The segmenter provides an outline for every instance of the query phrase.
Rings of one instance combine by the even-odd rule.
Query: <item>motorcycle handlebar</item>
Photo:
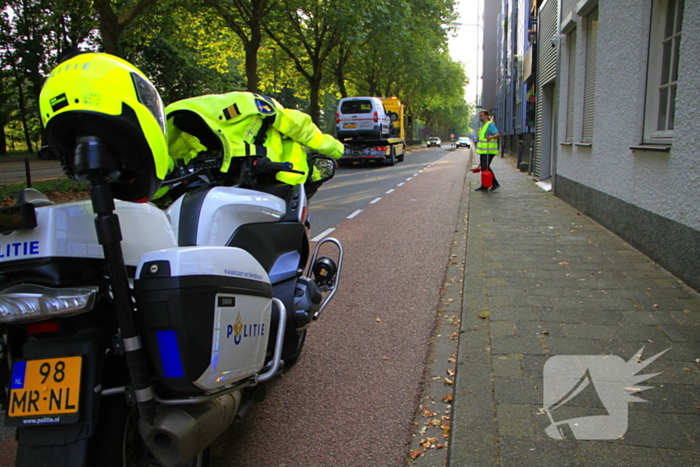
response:
[[[188,173],[183,176],[167,180],[164,180],[161,184],[161,186],[170,186],[185,182],[190,180],[195,179],[200,175],[206,173],[206,169],[201,168],[194,171],[190,173]]]
[[[274,162],[267,157],[263,157],[263,158],[259,160],[257,166],[261,173],[272,174],[280,172],[288,172],[300,174],[304,174],[304,172],[294,170],[293,164],[289,162]]]

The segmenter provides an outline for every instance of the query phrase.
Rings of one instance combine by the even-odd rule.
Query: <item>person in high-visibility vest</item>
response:
[[[310,178],[305,146],[322,154],[338,159],[344,154],[344,145],[332,136],[321,132],[309,115],[297,110],[285,108],[274,99],[260,94],[235,91],[223,94],[213,94],[184,99],[170,104],[165,109],[168,149],[172,159],[182,159],[186,162],[211,146],[222,148],[224,157],[220,171],[227,172],[233,157],[254,156],[266,156],[274,162],[291,162],[296,173],[280,172],[275,175],[278,181],[292,185],[305,183],[309,179],[314,180],[314,173]]]
[[[488,168],[493,175],[493,170],[490,166],[493,159],[498,153],[498,139],[500,135],[496,126],[490,119],[490,114],[488,110],[483,110],[478,114],[482,125],[479,130],[476,151],[480,156],[480,166],[482,171]],[[500,186],[494,173],[491,191],[498,189]],[[489,188],[481,186],[475,191],[488,191]]]

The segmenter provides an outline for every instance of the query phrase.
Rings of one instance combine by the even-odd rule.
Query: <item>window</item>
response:
[[[567,34],[568,58],[568,75],[567,98],[566,136],[565,137],[567,142],[574,142],[575,98],[576,64],[576,31],[575,29]]]
[[[644,143],[668,144],[672,143],[675,115],[675,103],[678,80],[679,55],[684,5],[684,0],[657,0],[653,5],[650,37],[648,67],[647,92],[644,131]]]
[[[597,47],[598,25],[598,6],[590,12],[587,18],[586,25],[586,62],[584,96],[584,104],[583,127],[582,142],[587,143],[592,143],[593,138],[594,122],[595,98],[597,63]]]

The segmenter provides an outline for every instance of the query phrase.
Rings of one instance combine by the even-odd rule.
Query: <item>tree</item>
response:
[[[258,52],[261,46],[263,38],[263,24],[265,19],[278,3],[278,0],[229,0],[225,1],[215,0],[204,0],[205,4],[215,10],[221,17],[229,28],[238,36],[242,43],[245,51],[245,72],[247,80],[247,90],[251,92],[258,92]]]
[[[218,15],[212,11],[193,8],[188,4],[182,4],[175,2],[162,2],[153,8],[148,16],[139,21],[122,40],[123,55],[148,76],[159,90],[165,103],[202,94],[226,92],[244,87],[244,80],[239,72],[242,50],[234,34],[227,30]]]
[[[105,52],[118,56],[122,56],[122,50],[120,42],[122,34],[127,27],[136,19],[147,11],[150,7],[158,2],[158,0],[140,0],[135,4],[129,2],[127,7],[123,4],[127,2],[116,2],[122,6],[121,13],[114,10],[112,6],[112,0],[94,0],[93,5],[99,16],[99,26],[103,47]]]
[[[320,113],[319,98],[323,80],[324,67],[334,49],[342,42],[345,26],[352,22],[352,3],[329,0],[281,0],[278,8],[275,9],[276,21],[271,21],[265,24],[264,29],[272,39],[290,58],[294,62],[296,70],[305,78],[309,85],[309,113],[313,121],[318,124]]]

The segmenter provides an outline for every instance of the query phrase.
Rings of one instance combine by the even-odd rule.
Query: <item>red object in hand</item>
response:
[[[471,170],[474,173],[479,173],[481,170],[480,166],[477,167]]]
[[[493,175],[491,171],[487,168],[482,171],[481,179],[481,183],[482,187],[487,188],[491,188],[493,183]]]

